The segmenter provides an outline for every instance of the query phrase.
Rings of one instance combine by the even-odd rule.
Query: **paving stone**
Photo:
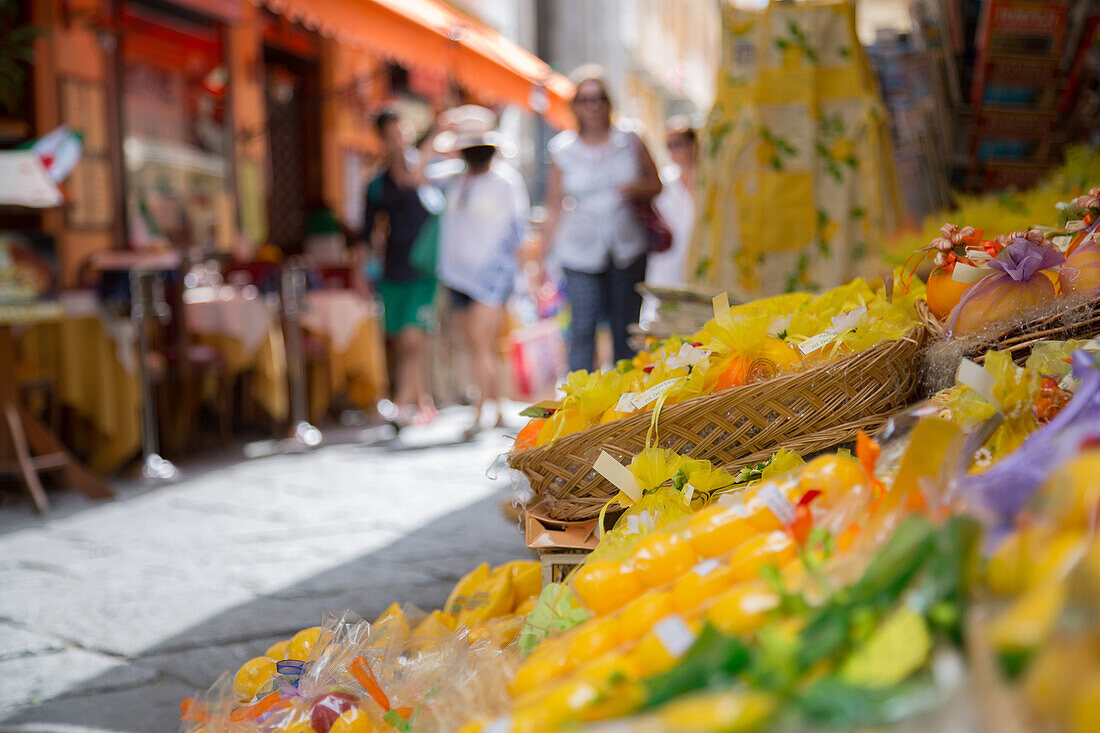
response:
[[[171,680],[164,680],[150,684],[93,695],[66,695],[15,712],[4,718],[0,712],[0,730],[4,733],[169,733],[177,729],[180,701],[194,692],[185,684]]]
[[[58,639],[44,636],[0,622],[0,661],[46,652],[61,650],[65,645]]]
[[[345,609],[370,620],[395,600],[428,609],[441,606],[454,582],[480,562],[497,563],[529,555],[516,524],[501,517],[499,505],[509,488],[486,478],[484,469],[509,443],[499,432],[490,431],[467,443],[457,440],[469,411],[449,410],[434,425],[405,432],[399,440],[369,446],[353,443],[328,445],[308,454],[241,460],[231,454],[183,466],[184,481],[151,489],[132,481],[116,481],[117,500],[97,503],[63,492],[54,493],[52,514],[42,519],[20,506],[0,510],[0,679],[24,681],[1,689],[0,731],[174,731],[180,701],[276,641]]]
[[[0,687],[0,710],[9,710],[18,705],[50,699],[61,695],[122,689],[151,682],[157,677],[156,672],[120,659],[80,649],[66,649],[59,651],[0,661],[0,678],[5,681]]]

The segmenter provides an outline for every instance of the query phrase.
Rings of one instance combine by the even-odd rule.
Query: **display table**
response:
[[[311,412],[326,409],[333,395],[344,392],[355,406],[368,409],[387,389],[387,377],[384,348],[378,318],[372,302],[353,290],[338,289],[312,291],[307,294],[308,310],[301,315],[302,328],[315,335],[325,338],[329,345],[330,391],[328,395],[318,394],[319,390],[314,389],[315,398],[311,400]]]
[[[234,377],[248,370],[252,370],[251,397],[273,420],[280,421],[286,418],[288,411],[285,350],[277,316],[272,308],[253,286],[227,286],[218,287],[200,287],[186,290],[183,295],[186,329],[200,341],[216,349],[224,360],[229,377]]]
[[[0,304],[0,412],[4,413],[0,427],[0,474],[16,475],[28,497],[39,512],[45,513],[50,506],[38,474],[46,470],[62,470],[67,484],[94,498],[113,497],[113,492],[105,482],[77,460],[49,429],[19,405],[15,368],[16,344],[13,333],[14,327],[48,323],[58,323],[64,320],[64,309],[58,301],[25,304]]]

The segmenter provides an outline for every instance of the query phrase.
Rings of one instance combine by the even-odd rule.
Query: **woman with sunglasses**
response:
[[[595,332],[598,321],[605,316],[609,322],[616,361],[635,356],[628,342],[628,325],[638,322],[642,298],[634,289],[645,277],[647,237],[635,209],[637,203],[649,203],[661,190],[661,181],[651,155],[639,136],[612,124],[612,104],[600,69],[588,65],[574,73],[575,91],[572,107],[578,130],[561,132],[548,145],[551,162],[546,201],[547,215],[542,238],[564,270],[567,295],[572,311],[572,331],[569,352],[569,370],[595,369]]]

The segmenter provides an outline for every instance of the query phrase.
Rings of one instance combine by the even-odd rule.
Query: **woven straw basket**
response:
[[[766,459],[782,445],[808,453],[850,441],[862,426],[872,430],[881,425],[888,415],[909,404],[917,384],[916,358],[927,332],[924,326],[916,326],[902,339],[882,343],[868,350],[816,368],[663,407],[660,411],[656,443],[661,447],[721,465],[738,466]],[[509,455],[509,464],[526,475],[534,491],[548,499],[548,513],[558,520],[574,520],[595,517],[617,490],[591,467],[603,449],[624,463],[645,448],[653,412],[647,411],[563,437],[549,445]]]
[[[1088,339],[1100,335],[1100,296],[1064,296],[1035,310],[1033,315],[1021,322],[1002,322],[972,336],[946,341],[945,326],[928,311],[924,301],[918,301],[918,311],[924,321],[930,336],[930,351],[949,351],[952,357],[969,357],[982,364],[986,350],[991,349],[1010,352],[1015,363],[1022,364],[1030,354],[1033,346],[1039,341],[1050,340]]]

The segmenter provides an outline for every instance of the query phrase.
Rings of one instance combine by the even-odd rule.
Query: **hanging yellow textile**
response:
[[[705,126],[695,235],[689,253],[688,272],[696,284],[749,297],[834,287],[860,274],[860,261],[879,244],[897,213],[897,194],[885,112],[865,53],[856,36],[854,10],[849,0],[818,0],[794,3],[771,3],[764,11],[749,11],[723,6],[723,52],[716,101]]]

